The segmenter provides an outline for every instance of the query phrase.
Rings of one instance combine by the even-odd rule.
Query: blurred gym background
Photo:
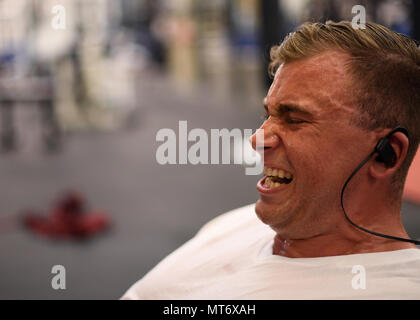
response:
[[[188,128],[223,128],[256,129],[262,121],[262,100],[271,81],[266,72],[269,48],[304,21],[353,20],[352,5],[365,5],[368,20],[378,22],[415,38],[420,39],[419,1],[251,0],[0,0],[0,299],[115,299],[163,258],[194,235],[205,222],[224,212],[256,201],[258,196],[255,187],[258,176],[246,176],[241,165],[159,165],[156,161],[156,132],[163,127],[178,130],[178,120],[188,120]],[[410,173],[403,210],[404,223],[411,236],[420,238],[420,165],[415,165]],[[51,286],[53,265],[63,265],[66,270],[66,290],[54,290]],[[72,213],[83,220],[83,227],[61,225],[63,219],[72,224]]]

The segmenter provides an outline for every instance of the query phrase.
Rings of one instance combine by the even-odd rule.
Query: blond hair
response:
[[[273,75],[280,64],[312,56],[328,50],[337,50],[348,54],[349,58],[345,67],[353,82],[352,94],[357,108],[360,112],[357,118],[350,119],[352,123],[367,130],[391,128],[400,125],[406,127],[409,133],[409,147],[405,161],[393,177],[400,196],[403,188],[408,169],[416,153],[420,138],[420,50],[415,41],[404,35],[392,31],[385,27],[368,21],[365,29],[355,29],[349,21],[337,22],[329,21],[325,23],[306,23],[302,25],[294,32],[288,35],[280,45],[272,48],[270,52],[271,62],[269,66],[269,72]]]

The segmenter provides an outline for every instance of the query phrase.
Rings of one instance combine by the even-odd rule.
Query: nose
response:
[[[261,152],[266,151],[272,148],[274,148],[279,144],[280,140],[278,136],[264,124],[251,136],[250,141],[252,148],[258,152]],[[261,137],[259,142],[256,136],[258,136],[262,134],[262,139]],[[261,140],[263,141],[263,145],[258,145],[257,146],[257,141],[261,144]]]

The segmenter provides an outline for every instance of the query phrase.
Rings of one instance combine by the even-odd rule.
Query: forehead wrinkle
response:
[[[356,112],[352,106],[352,101],[349,88],[349,78],[345,71],[345,64],[347,56],[341,53],[333,52],[326,52],[313,57],[298,60],[290,62],[281,66],[276,74],[273,84],[269,92],[269,98],[273,97],[275,101],[270,103],[277,104],[289,101],[292,101],[303,106],[310,106],[310,110],[316,110],[328,118],[336,117],[338,113],[343,114]]]

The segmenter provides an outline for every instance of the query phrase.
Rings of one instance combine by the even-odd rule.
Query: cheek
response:
[[[291,139],[285,139],[285,143],[287,147],[287,148],[291,149],[295,149],[295,145]]]
[[[327,152],[323,151],[313,143],[308,143],[304,144],[300,143],[295,143],[292,141],[287,142],[289,150],[289,158],[291,163],[304,186],[306,186],[315,190],[314,185],[321,185],[330,183],[335,175],[333,165],[331,165],[331,160],[334,156],[333,152]]]

